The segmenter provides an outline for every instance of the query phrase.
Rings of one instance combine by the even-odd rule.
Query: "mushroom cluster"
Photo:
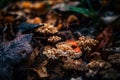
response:
[[[51,42],[55,43],[61,40],[61,37],[57,36],[51,36],[48,38],[48,42]]]
[[[79,46],[83,51],[87,51],[87,52],[91,51],[92,48],[97,45],[98,41],[94,39],[83,36],[79,37],[79,40],[77,42],[77,43]]]
[[[38,28],[36,31],[37,32],[45,34],[54,34],[58,32],[58,29],[52,25],[48,24],[44,24],[44,26]]]
[[[97,45],[98,41],[94,39],[90,38],[89,38],[82,36],[77,40],[68,40],[60,42],[55,41],[54,39],[60,38],[56,36],[51,36],[53,37],[49,37],[48,40],[52,42],[52,41],[54,42],[58,42],[53,46],[46,46],[43,51],[43,54],[47,56],[49,60],[50,59],[60,59],[58,60],[62,61],[63,65],[63,68],[68,69],[72,69],[82,71],[82,70],[86,70],[87,69],[87,65],[86,67],[85,65],[81,57],[82,57],[83,51],[89,51],[93,48],[92,47]],[[88,48],[90,49],[87,49]]]
[[[71,60],[66,60],[64,63],[63,68],[68,69],[72,69],[81,71],[86,69],[86,68],[82,60],[77,60],[69,59]]]
[[[91,76],[95,76],[98,72],[100,69],[106,70],[110,68],[111,68],[111,64],[107,62],[106,62],[103,60],[94,60],[92,61],[85,66],[89,69],[87,73],[86,72],[86,76],[90,77]]]
[[[72,45],[66,42],[60,42],[56,44],[56,47],[48,46],[45,47],[43,53],[45,55],[49,58],[56,59],[60,59],[62,57],[67,57],[65,58],[70,59],[79,58],[82,54],[82,52],[76,52],[72,47]]]

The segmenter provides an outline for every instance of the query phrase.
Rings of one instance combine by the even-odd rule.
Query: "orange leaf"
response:
[[[35,17],[33,23],[36,24],[43,22],[42,21],[39,17]]]
[[[74,48],[75,52],[81,52],[81,49],[79,47],[75,47],[77,48]]]
[[[78,46],[75,40],[67,40],[66,42],[70,43],[72,46]]]
[[[33,4],[29,1],[23,1],[25,2],[21,2],[23,3],[21,4],[23,8],[31,8],[29,7]]]

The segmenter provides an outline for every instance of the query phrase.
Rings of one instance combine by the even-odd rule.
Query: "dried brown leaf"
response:
[[[38,72],[36,73],[40,76],[39,77],[43,78],[48,77],[48,73],[46,67],[42,67],[40,68],[36,68],[32,69],[36,72]]]
[[[105,28],[102,33],[99,34],[96,39],[100,42],[99,43],[97,49],[98,50],[106,46],[106,45],[109,41],[112,35],[112,26],[109,26]]]

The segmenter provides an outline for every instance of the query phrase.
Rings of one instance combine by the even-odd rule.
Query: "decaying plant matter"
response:
[[[119,0],[115,0],[115,4],[113,0],[53,0],[31,0],[23,1],[15,0],[17,1],[9,0],[1,0],[0,3],[0,61],[0,80],[119,80],[120,78],[120,30],[119,25],[120,27],[120,21],[118,4]],[[9,3],[8,6],[2,6],[5,4],[4,1]],[[8,1],[12,1],[10,3]]]

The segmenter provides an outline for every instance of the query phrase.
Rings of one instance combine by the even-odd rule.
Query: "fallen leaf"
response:
[[[36,72],[38,72],[36,73],[40,76],[39,77],[43,78],[48,77],[48,75],[46,67],[42,67],[40,68],[36,68],[32,69]]]
[[[66,42],[72,45],[73,46],[78,46],[75,40],[67,40]]]
[[[96,50],[98,50],[106,46],[106,45],[109,41],[112,35],[112,26],[109,26],[105,28],[102,33],[99,34],[96,39],[100,42],[99,43],[98,46]]]
[[[82,52],[80,48],[81,47],[78,47],[74,48],[75,52]]]

